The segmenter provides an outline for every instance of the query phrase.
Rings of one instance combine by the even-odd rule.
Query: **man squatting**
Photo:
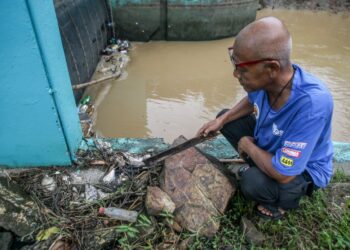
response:
[[[216,119],[207,123],[198,131],[198,135],[207,135],[211,132],[220,131],[250,166],[240,169],[241,181],[241,190],[246,199],[252,200],[257,203],[256,211],[260,216],[271,219],[278,219],[282,217],[286,210],[298,207],[300,198],[304,195],[310,195],[314,189],[327,187],[332,175],[332,164],[333,148],[331,140],[331,124],[333,108],[333,102],[331,94],[322,82],[317,78],[290,61],[292,39],[286,27],[279,19],[272,17],[265,17],[251,23],[241,30],[235,39],[234,46],[229,48],[229,55],[234,67],[233,75],[237,78],[248,95],[232,108],[223,110],[219,113]]]

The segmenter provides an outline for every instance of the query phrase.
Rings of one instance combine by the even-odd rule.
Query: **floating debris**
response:
[[[128,52],[131,46],[130,42],[126,40],[124,41],[120,40],[117,40],[116,44],[112,44],[107,46],[102,52],[102,57],[100,61],[97,66],[97,72],[99,72],[105,74],[114,74],[117,72],[122,72],[129,61],[130,57],[128,56]]]
[[[92,120],[91,118],[94,112],[95,108],[92,102],[92,100],[91,96],[87,95],[81,100],[78,106],[78,111],[80,122],[82,128],[83,134],[85,138],[93,137],[95,134],[92,127],[93,125]]]

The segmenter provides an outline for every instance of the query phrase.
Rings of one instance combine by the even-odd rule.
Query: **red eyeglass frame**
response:
[[[234,59],[233,56],[233,47],[228,47],[228,53],[231,61],[233,65],[235,70],[236,70],[240,67],[242,67],[259,63],[265,61],[269,61],[278,60],[276,59],[270,58],[266,58],[262,59],[249,61],[243,62],[237,64]]]

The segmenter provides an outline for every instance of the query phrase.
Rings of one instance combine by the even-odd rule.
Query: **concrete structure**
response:
[[[0,142],[0,166],[15,167],[61,165],[70,165],[81,142],[82,135],[70,81],[54,8],[53,1],[39,0],[1,0],[0,5],[0,53],[1,57],[0,64]]]
[[[147,41],[152,40],[188,40],[192,41],[201,40],[211,40],[236,35],[240,29],[249,23],[255,20],[257,10],[259,5],[257,0],[112,0],[113,17],[119,34],[122,38],[127,38],[131,40]]]
[[[101,52],[106,46],[111,36],[110,31],[109,7],[108,6],[107,0],[53,0],[55,8],[64,51],[66,56],[68,71],[73,85],[89,81],[93,74],[100,59]],[[83,94],[83,89],[79,90],[74,91],[77,103]]]

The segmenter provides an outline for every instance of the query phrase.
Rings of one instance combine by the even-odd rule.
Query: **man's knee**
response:
[[[307,195],[307,191],[309,186],[309,182],[306,181],[303,176],[299,175],[298,175],[290,182],[286,184],[279,184],[280,193],[279,204],[278,204],[281,208],[286,209],[291,209],[299,207],[299,202],[301,197],[305,195]]]
[[[243,173],[241,179],[240,183],[241,185],[241,190],[243,193],[247,198],[254,196],[256,192],[263,183],[262,182],[261,174],[258,168],[256,167],[251,167]]]
[[[278,197],[278,191],[277,184],[257,167],[250,167],[247,171],[243,173],[240,183],[241,190],[244,196],[248,199],[257,201],[270,202],[274,202]]]

